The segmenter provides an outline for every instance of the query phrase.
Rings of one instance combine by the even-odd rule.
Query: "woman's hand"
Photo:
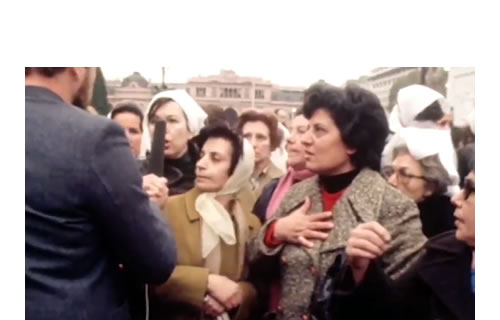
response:
[[[348,256],[348,263],[350,264],[355,282],[358,284],[363,280],[366,272],[371,261],[383,255],[389,247],[391,236],[387,230],[377,222],[374,221],[365,223],[359,225],[351,231],[349,239],[347,243],[346,252]]]
[[[313,247],[314,243],[310,241],[314,239],[325,240],[328,236],[328,232],[335,226],[331,220],[332,214],[331,212],[324,212],[316,214],[306,214],[310,211],[311,205],[310,197],[306,197],[304,204],[289,215],[285,217],[278,219],[275,226],[274,235],[277,240],[284,241],[309,247]]]
[[[237,307],[241,304],[242,300],[242,292],[241,288],[239,284],[224,276],[214,274],[210,274],[208,278],[208,293],[214,298],[227,310],[231,310]]]
[[[203,312],[206,314],[215,318],[223,314],[225,311],[224,307],[211,296],[210,295],[206,295],[204,301],[203,308]]]
[[[147,194],[151,201],[155,202],[159,207],[163,209],[167,201],[169,191],[167,185],[167,178],[159,177],[153,174],[148,174],[150,175],[143,176],[143,182],[142,186],[145,193]]]

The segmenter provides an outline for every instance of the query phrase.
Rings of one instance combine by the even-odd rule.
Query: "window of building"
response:
[[[241,98],[241,93],[240,89],[234,88],[223,88],[223,90],[221,90],[220,97],[229,98]]]
[[[196,88],[196,96],[199,97],[206,97],[206,88]]]
[[[260,89],[259,89],[255,91],[255,98],[258,99],[264,99],[264,91]]]

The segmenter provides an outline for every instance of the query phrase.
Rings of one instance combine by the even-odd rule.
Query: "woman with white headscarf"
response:
[[[146,115],[143,122],[143,132],[141,148],[142,166],[142,170],[144,174],[149,173],[149,151],[151,147],[151,137],[153,136],[154,126],[157,121],[165,121],[167,129],[165,139],[165,148],[164,152],[165,156],[164,175],[168,182],[169,194],[174,195],[181,194],[190,190],[194,186],[195,172],[195,165],[199,157],[199,151],[196,145],[190,140],[196,136],[203,127],[207,114],[203,110],[189,94],[183,90],[169,90],[158,93],[154,96],[146,111]]]
[[[447,188],[447,194],[452,196],[459,192],[456,154],[453,144],[450,131],[452,118],[451,113],[451,108],[442,94],[428,87],[421,85],[411,85],[400,90],[397,96],[397,103],[392,112],[389,119],[390,129],[394,134],[386,146],[382,155],[382,166],[389,166],[394,157],[393,152],[399,142],[407,137],[419,136],[432,137],[434,134],[439,142],[439,152],[441,161],[449,174],[452,180],[450,184]],[[415,141],[411,148],[423,148],[427,150],[425,145],[419,146],[418,144],[423,142]]]
[[[449,136],[446,131],[437,129],[406,128],[396,137],[397,141],[393,141],[394,148],[386,151],[392,154],[392,163],[383,167],[381,171],[391,185],[416,202],[419,209],[423,232],[428,238],[455,228],[453,215],[455,210],[450,197],[447,193],[450,186],[458,184],[459,178],[453,164],[452,154],[443,151],[449,142]]]
[[[254,168],[254,152],[252,147],[247,141],[243,141],[226,126],[206,127],[199,135],[199,144],[201,148],[200,158],[196,165],[196,183],[192,190],[184,194],[169,198],[167,207],[164,213],[175,235],[178,249],[178,264],[169,280],[164,284],[153,289],[155,299],[151,310],[153,319],[236,319],[241,320],[248,319],[256,301],[256,290],[247,280],[246,245],[251,236],[257,232],[260,227],[259,219],[251,213],[253,202],[243,192],[250,189],[248,184]]]

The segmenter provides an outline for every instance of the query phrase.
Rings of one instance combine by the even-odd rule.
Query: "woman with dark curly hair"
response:
[[[417,259],[426,238],[422,233],[418,210],[414,202],[389,185],[379,173],[381,156],[388,133],[388,121],[378,99],[373,93],[355,86],[338,88],[325,83],[316,83],[306,91],[303,111],[310,124],[307,131],[300,139],[305,148],[306,168],[318,174],[292,186],[275,215],[267,221],[251,244],[249,250],[250,262],[260,266],[268,264],[268,272],[276,272],[282,288],[272,293],[271,306],[276,319],[309,319],[322,283],[326,279],[328,270],[337,259],[342,257],[351,230],[359,224],[370,221],[376,221],[385,227],[392,234],[392,240],[386,253],[382,258],[385,272],[392,278],[396,278]]]

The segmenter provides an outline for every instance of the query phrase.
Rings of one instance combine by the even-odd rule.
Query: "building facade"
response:
[[[388,108],[390,91],[393,84],[402,78],[407,76],[408,74],[417,70],[417,67],[380,67],[372,70],[372,71],[368,77],[363,83],[363,84],[367,89],[372,91],[379,99],[383,107],[387,109]]]
[[[465,120],[475,108],[475,67],[451,67],[448,72],[447,95],[447,99],[453,108],[454,112],[454,123],[458,126],[465,126],[466,124]]]
[[[223,70],[217,75],[190,78],[187,83],[168,83],[167,88],[172,89],[184,89],[203,107],[216,104],[224,109],[230,107],[240,112],[249,108],[255,108],[272,111],[279,108],[285,110],[290,114],[302,105],[304,88],[298,87],[283,87],[259,78],[238,76],[234,71]],[[147,82],[139,73],[135,73],[121,81],[107,81],[108,99],[113,107],[127,101],[137,103],[144,111],[153,96],[159,89],[161,85]]]

